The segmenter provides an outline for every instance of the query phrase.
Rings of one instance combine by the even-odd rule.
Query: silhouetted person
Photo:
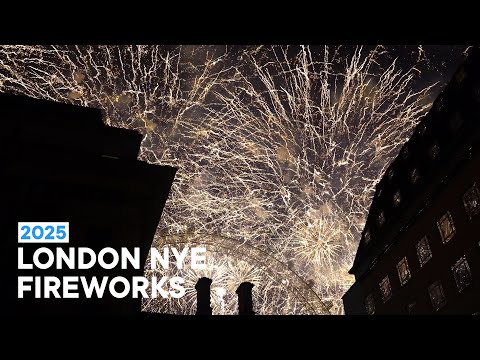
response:
[[[238,305],[239,315],[254,315],[255,313],[253,310],[252,292],[253,284],[249,282],[242,282],[235,292],[238,294]]]
[[[211,279],[204,277],[200,278],[195,286],[197,293],[197,310],[196,315],[212,315],[212,309],[210,305],[210,288],[212,281]]]

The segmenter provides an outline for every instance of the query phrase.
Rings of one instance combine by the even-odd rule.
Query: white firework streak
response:
[[[305,287],[327,301],[333,313],[342,313],[341,297],[353,280],[348,274],[375,186],[384,169],[410,135],[412,130],[431,105],[430,93],[434,84],[417,91],[411,90],[418,72],[415,68],[405,71],[398,68],[393,60],[384,70],[379,64],[385,60],[385,49],[380,46],[369,52],[359,47],[348,57],[340,57],[338,49],[322,48],[319,55],[313,55],[310,47],[251,47],[236,51],[215,47],[103,46],[0,46],[0,91],[25,94],[31,96],[101,108],[107,124],[139,130],[144,134],[140,159],[153,163],[179,167],[154,243],[162,247],[165,234],[204,234],[229,238],[243,246],[253,246],[286,266],[275,266],[271,272],[255,273],[255,268],[263,268],[257,256],[245,257],[245,252],[211,250],[207,256],[215,283],[211,288],[224,288],[218,296],[212,294],[214,313],[236,313],[236,297],[233,291],[242,279],[254,282],[254,309],[258,314],[316,313],[298,292],[287,290],[297,274],[305,283]],[[145,310],[193,314],[195,301],[192,285],[202,274],[185,270],[190,290],[182,301],[146,300]]]

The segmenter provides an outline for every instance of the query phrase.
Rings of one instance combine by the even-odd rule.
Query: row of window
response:
[[[410,180],[412,184],[417,183],[420,178],[420,173],[418,169],[414,168],[410,175]],[[402,200],[401,191],[397,190],[393,196],[393,203],[396,208],[401,204]],[[386,219],[383,211],[379,211],[377,218],[377,222],[380,227],[384,224]],[[367,229],[364,236],[366,245],[370,240],[370,234],[368,230]],[[393,179],[394,173],[393,169],[390,169],[387,173],[389,180]],[[381,188],[376,196],[380,196],[382,192]]]
[[[437,142],[434,142],[429,150],[429,155],[432,160],[436,159],[440,152],[440,148]],[[411,184],[416,184],[420,178],[420,174],[419,169],[415,168],[410,172],[410,180]],[[400,189],[394,193],[393,198],[393,204],[395,207],[399,206],[402,200]],[[381,227],[384,222],[384,215],[382,210],[378,215],[378,223]],[[389,181],[392,181],[394,174],[394,169],[388,169],[387,174]],[[408,148],[405,147],[402,151],[404,158],[408,157]],[[381,193],[381,190],[378,194],[378,197]]]
[[[451,129],[455,132],[459,129],[464,122],[463,116],[458,111],[449,115],[449,124]],[[429,150],[429,155],[432,160],[438,156],[440,149],[438,141],[434,141]],[[410,155],[408,144],[402,148],[401,154],[404,160],[408,159]],[[424,122],[418,126],[418,134],[421,136],[425,135],[427,128],[426,124]],[[444,96],[440,95],[436,102],[436,106],[437,111],[441,111],[443,107],[443,97]],[[418,173],[416,169],[412,172],[411,177],[412,183],[415,183],[418,179]],[[393,180],[394,173],[393,169],[389,169],[387,173],[389,181]]]
[[[457,288],[460,293],[464,291],[472,282],[472,277],[469,265],[465,255],[455,262],[455,263],[451,268]],[[436,312],[446,305],[447,301],[441,281],[436,281],[429,286],[428,289],[429,296],[433,307]],[[379,283],[383,301],[384,302],[388,301],[391,297],[392,293],[388,275]],[[403,258],[397,267],[398,272],[400,279],[404,281],[402,285],[407,282],[411,275],[408,269],[408,265],[405,258]],[[370,293],[365,300],[365,308],[368,314],[371,315],[375,313],[375,303],[373,293]],[[415,305],[415,302],[408,305],[408,312],[411,313]]]
[[[440,148],[438,144],[434,143],[430,148],[429,153],[432,160],[436,158],[440,152]],[[420,178],[420,174],[419,170],[415,167],[410,174],[410,182],[415,185]],[[402,201],[402,196],[400,190],[397,190],[393,195],[392,201],[395,207],[399,206]],[[385,223],[385,215],[383,211],[379,211],[377,218],[377,222],[380,227]],[[394,172],[391,168],[387,173],[389,180],[393,179]],[[477,204],[478,202],[478,189],[476,194],[477,198]],[[379,195],[382,194],[380,190]],[[368,242],[367,240],[364,242]],[[406,149],[403,150],[406,151]]]
[[[480,213],[480,193],[475,182],[464,194],[462,198],[465,209],[470,219]],[[470,284],[471,280],[471,275],[467,260],[464,256],[453,265],[452,269],[459,292],[462,292],[464,288]],[[456,232],[455,226],[451,215],[448,210],[437,222],[437,227],[441,236],[442,241],[444,244],[450,241],[454,236]],[[420,267],[423,267],[433,256],[427,237],[425,236],[419,240],[415,246]],[[429,292],[433,307],[437,310],[441,308],[444,304],[436,300],[443,298],[446,302],[440,282],[436,282],[429,287]],[[397,272],[401,286],[405,285],[410,279],[411,275],[406,256],[397,265]],[[386,275],[379,284],[383,302],[387,302],[391,298],[392,294],[389,277]],[[375,307],[373,294],[370,294],[365,300],[365,307],[368,313],[373,315]],[[368,231],[364,236],[369,236]]]
[[[480,212],[480,192],[477,185],[474,183],[464,194],[462,198],[465,209],[469,219],[471,219]],[[453,222],[449,213],[447,212],[444,216],[439,222],[443,230],[440,230],[441,233],[445,232],[447,235],[445,239],[442,234],[442,239],[444,243],[449,241],[451,237],[455,234],[455,229],[453,226]],[[394,194],[393,199],[394,205],[397,206],[401,203],[402,199],[400,191],[398,191]],[[377,221],[379,226],[382,226],[386,220],[383,210],[378,215]],[[364,239],[365,245],[369,243],[371,239],[370,233],[367,229],[364,234]],[[415,168],[414,173],[419,177],[418,172]]]
[[[464,289],[470,285],[472,281],[472,277],[471,273],[470,268],[465,255],[464,255],[451,267],[458,291],[461,293]],[[428,290],[431,302],[433,307],[435,311],[439,310],[447,304],[447,300],[442,286],[441,281],[437,281],[429,286]],[[409,313],[414,305],[410,304],[409,307]]]

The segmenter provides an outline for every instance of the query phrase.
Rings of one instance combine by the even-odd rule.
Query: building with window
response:
[[[389,166],[377,186],[354,262],[350,272],[355,275],[355,282],[343,297],[345,314],[472,314],[480,311],[480,49],[472,48],[468,57],[436,100],[428,113],[422,120],[396,158]]]

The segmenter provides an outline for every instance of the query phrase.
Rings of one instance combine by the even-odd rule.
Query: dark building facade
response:
[[[98,267],[86,270],[79,274],[79,270],[17,270],[17,222],[70,222],[70,244],[41,244],[50,247],[87,247],[96,251],[110,246],[120,252],[120,248],[125,247],[133,251],[134,247],[141,247],[141,264],[145,262],[176,172],[176,168],[148,164],[137,159],[143,135],[135,131],[105,126],[100,110],[5,94],[0,94],[0,164],[2,184],[1,189],[0,218],[2,235],[0,257],[1,311],[3,315],[30,314],[134,314],[140,312],[141,299],[105,297],[101,299],[33,299],[33,293],[23,299],[17,299],[17,276],[96,276],[122,277],[143,276],[143,269],[105,271]],[[32,254],[39,246],[24,244],[25,258],[32,259]]]
[[[345,314],[471,314],[480,312],[480,50],[472,47],[470,54],[441,94],[436,99],[431,109],[418,126],[395,160],[391,163],[376,189],[356,256],[350,273],[355,275],[355,282],[343,297]]]

